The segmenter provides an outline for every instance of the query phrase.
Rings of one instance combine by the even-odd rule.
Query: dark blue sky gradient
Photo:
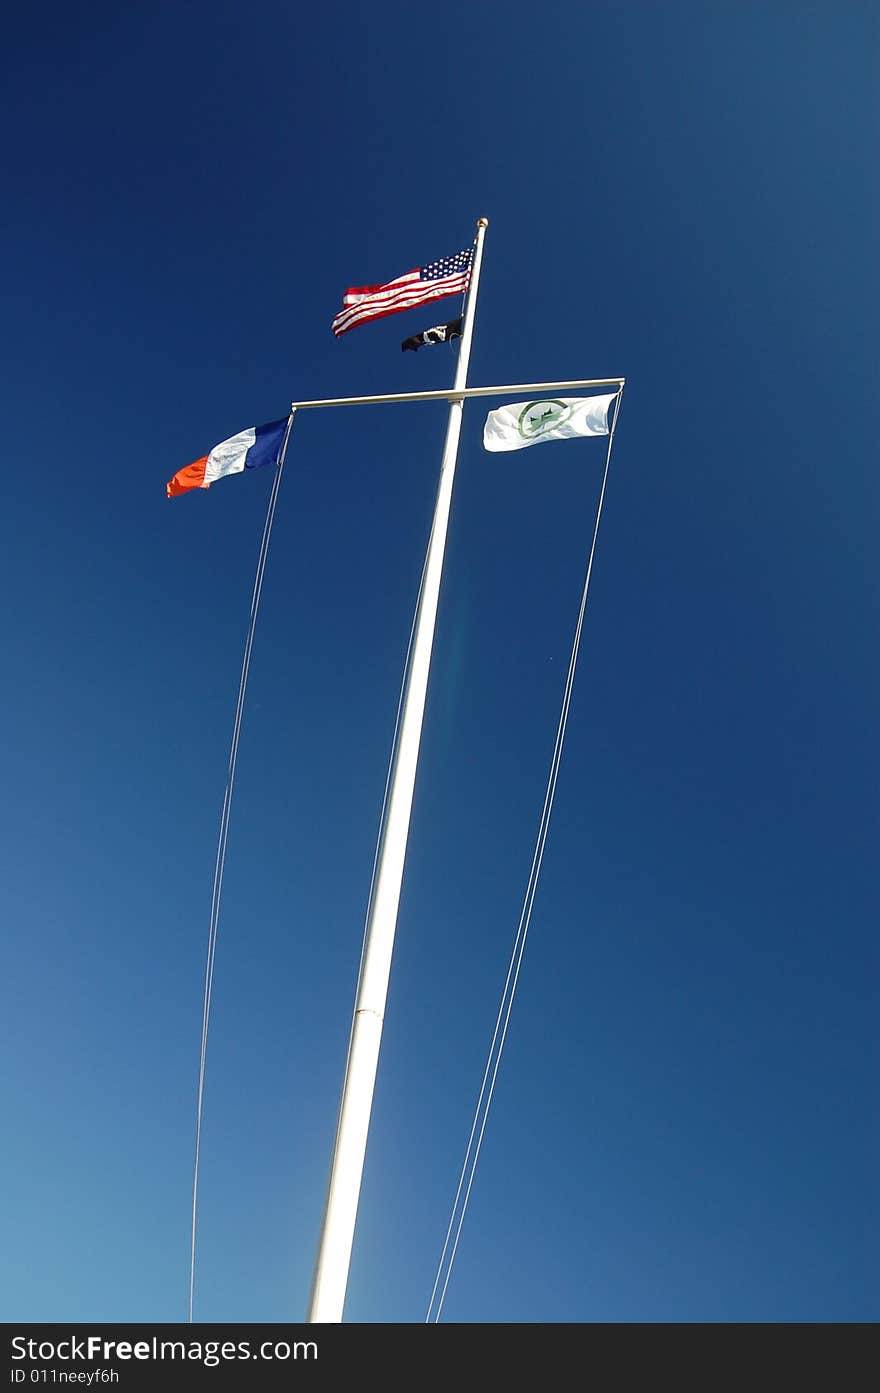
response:
[[[867,409],[877,389],[876,6],[866,3],[485,4],[195,4],[30,6],[13,17],[1,101],[7,135],[4,267],[4,791],[1,805],[6,1226],[0,1310],[6,1320],[179,1320],[186,1312],[194,1105],[210,886],[235,691],[270,476],[263,471],[169,503],[164,481],[221,438],[284,414],[290,399],[433,388],[452,382],[452,351],[400,355],[400,339],[458,312],[453,299],[333,338],[328,327],[347,285],[385,280],[469,243],[478,215],[490,219],[471,368],[472,383],[627,375],[553,825],[496,1100],[444,1316],[457,1321],[876,1320],[877,1254],[877,448]],[[299,1320],[305,1309],[333,1133],[386,758],[446,421],[443,407],[411,406],[300,414],[292,437],[257,633],[220,929],[205,1114],[197,1319]],[[591,440],[493,457],[480,449],[483,406],[467,406],[396,952],[346,1316],[359,1321],[423,1319],[528,871],[597,497],[604,445]]]

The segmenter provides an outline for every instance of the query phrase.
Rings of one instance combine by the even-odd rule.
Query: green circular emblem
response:
[[[528,403],[519,415],[518,428],[520,435],[527,440],[531,440],[557,427],[567,420],[572,413],[572,407],[562,400],[556,399],[544,399]]]

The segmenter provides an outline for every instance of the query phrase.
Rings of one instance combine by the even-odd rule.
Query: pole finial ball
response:
[[[488,227],[489,221],[487,217],[482,217],[478,219],[477,227]]]

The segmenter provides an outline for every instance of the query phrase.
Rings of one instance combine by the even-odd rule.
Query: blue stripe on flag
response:
[[[268,465],[277,465],[287,424],[287,418],[284,419],[256,427],[256,437],[254,445],[247,451],[244,467],[248,470]]]

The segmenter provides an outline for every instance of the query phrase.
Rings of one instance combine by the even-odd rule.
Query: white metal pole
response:
[[[451,401],[433,521],[401,715],[400,728],[389,790],[387,812],[378,853],[373,897],[369,912],[326,1203],[307,1319],[311,1322],[341,1322],[343,1311],[379,1054],[404,865],[463,410],[462,400]],[[465,388],[487,218],[477,223],[477,236],[454,385],[455,392]]]
[[[365,396],[349,398],[312,400],[292,403],[291,409],[334,407],[352,405],[398,403],[406,402],[468,400],[475,397],[522,394],[534,395],[552,390],[591,388],[612,386],[622,387],[626,381],[622,376],[598,379],[585,379],[467,388],[453,387],[447,390]]]

